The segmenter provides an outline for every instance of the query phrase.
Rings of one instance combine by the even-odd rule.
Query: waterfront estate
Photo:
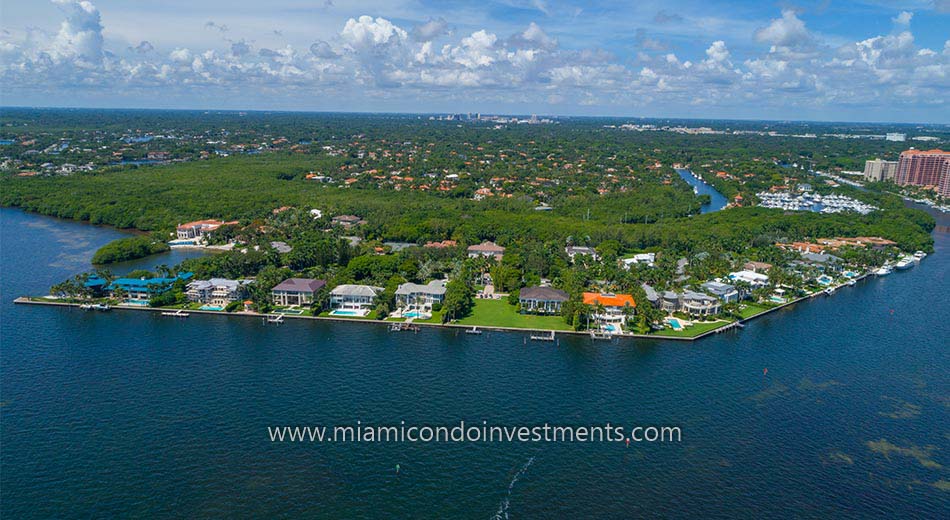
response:
[[[247,294],[247,286],[253,281],[249,280],[234,280],[219,278],[213,278],[206,280],[194,280],[187,285],[185,293],[189,301],[215,307],[223,308],[235,301],[245,298]]]
[[[550,287],[525,287],[520,290],[519,295],[519,303],[521,312],[545,314],[560,314],[563,305],[569,298],[568,292]]]
[[[320,280],[301,278],[288,278],[271,289],[271,294],[274,305],[287,306],[296,306],[309,305],[315,302],[314,297],[326,284],[325,280]]]
[[[330,291],[330,299],[329,303],[330,307],[333,311],[352,311],[361,316],[364,316],[372,310],[378,296],[384,289],[380,287],[376,287],[365,285],[343,284],[337,286]]]
[[[409,282],[399,285],[394,295],[397,308],[410,312],[415,311],[429,312],[437,305],[441,305],[445,300],[447,280],[434,280],[426,284],[418,284]]]
[[[462,315],[462,322],[488,327],[502,323],[512,327],[587,330],[603,335],[643,334],[650,333],[688,338],[837,286],[848,284],[870,272],[886,273],[892,268],[908,269],[926,255],[921,250],[914,256],[895,254],[894,242],[878,237],[842,237],[804,242],[778,243],[771,246],[785,257],[779,264],[773,254],[769,262],[725,255],[717,258],[705,252],[678,258],[659,252],[604,255],[588,245],[561,249],[565,265],[583,262],[586,268],[612,269],[616,276],[655,278],[665,269],[677,282],[658,287],[641,281],[633,293],[612,290],[616,285],[592,279],[582,288],[544,279],[541,284],[519,286],[519,279],[512,278],[506,264],[512,257],[501,256],[506,249],[489,242],[463,248],[457,243],[397,244],[399,253],[387,253],[375,245],[365,261],[369,271],[383,269],[398,256],[428,251],[443,255],[466,255],[460,271],[419,284],[391,274],[387,286],[297,277],[288,277],[268,288],[259,279],[197,278],[188,270],[165,276],[111,278],[97,273],[78,277],[79,285],[64,284],[53,288],[53,294],[74,294],[89,298],[108,298],[121,304],[185,308],[207,311],[277,312],[291,315],[439,323],[455,321],[446,314]],[[693,270],[713,260],[721,263],[720,277],[696,278]],[[884,267],[866,261],[871,258],[884,259]],[[293,248],[281,254],[292,255],[298,248]],[[259,300],[263,289],[268,299]],[[457,292],[449,295],[453,282]]]

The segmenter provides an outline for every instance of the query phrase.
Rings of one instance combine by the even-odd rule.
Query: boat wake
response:
[[[508,519],[509,517],[508,513],[512,492],[515,485],[531,465],[535,459],[533,455],[520,469],[514,476],[510,482],[507,489],[507,494],[500,504],[498,510],[492,518],[494,520]]]

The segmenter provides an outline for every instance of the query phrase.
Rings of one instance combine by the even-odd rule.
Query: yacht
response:
[[[878,276],[885,276],[892,273],[892,268],[888,265],[884,265],[875,271],[874,274]]]
[[[914,266],[915,262],[915,258],[909,256],[900,259],[894,267],[898,270],[905,270],[910,268]]]
[[[913,256],[917,259],[919,260],[922,259],[928,255],[924,252],[919,250],[915,252]]]

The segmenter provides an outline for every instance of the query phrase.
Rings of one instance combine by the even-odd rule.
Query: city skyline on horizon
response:
[[[276,0],[267,6],[219,1],[132,6],[110,0],[56,0],[5,6],[0,27],[0,77],[6,106],[146,109],[427,114],[455,113],[540,114],[574,117],[932,124],[950,121],[950,40],[944,28],[950,19],[950,1],[914,0],[887,3],[859,0],[835,3],[805,0],[793,7],[744,2],[647,1],[633,9],[610,2],[513,1],[465,2],[432,3],[425,0],[369,1],[337,6],[330,0],[315,7],[295,0]]]

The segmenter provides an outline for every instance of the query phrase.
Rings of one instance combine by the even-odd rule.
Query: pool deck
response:
[[[636,339],[689,342],[736,328],[738,324],[743,324],[760,317],[809,299],[825,295],[823,289],[816,292],[767,309],[759,313],[721,326],[691,337],[650,334],[646,335],[633,333],[611,334],[612,338],[628,339]],[[578,331],[507,327],[484,325],[476,325],[480,330],[525,333],[551,333],[590,337],[590,330]],[[285,319],[316,320],[355,323],[363,323],[390,326],[393,322],[382,320],[337,316],[308,316],[288,314],[281,314]],[[263,318],[268,314],[247,311],[231,312],[200,310],[188,310],[188,314],[199,314],[228,317]],[[79,308],[80,303],[64,302],[37,299],[24,296],[15,299],[14,303],[21,304]],[[113,310],[150,312],[166,312],[169,308],[149,307],[122,304],[112,306]],[[427,323],[413,321],[414,326],[459,329],[471,329],[473,325]],[[858,281],[868,277],[869,273],[853,278]],[[847,284],[829,286],[839,288]]]

